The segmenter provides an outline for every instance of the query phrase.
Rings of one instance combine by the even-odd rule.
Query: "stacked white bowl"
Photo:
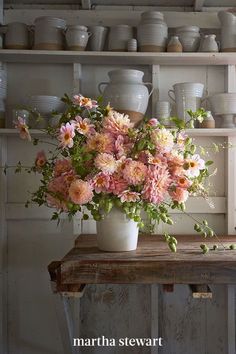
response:
[[[65,104],[61,101],[60,97],[55,96],[41,95],[33,95],[35,96],[31,96],[28,102],[28,106],[32,109],[31,110],[40,115],[40,117],[33,122],[31,121],[31,126],[38,128],[45,128],[48,126],[50,117],[51,117],[52,111],[56,111],[59,113],[63,112],[65,107]]]

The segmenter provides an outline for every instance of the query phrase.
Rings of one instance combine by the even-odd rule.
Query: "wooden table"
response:
[[[172,253],[161,236],[156,235],[148,236],[140,236],[137,250],[129,252],[106,252],[98,250],[95,235],[81,235],[76,239],[74,248],[60,261],[52,262],[49,266],[49,270],[55,291],[60,292],[78,292],[87,284],[102,284],[106,283],[119,284],[135,284],[142,283],[149,284],[153,283],[166,284],[236,284],[236,250],[222,249],[203,254],[200,248],[200,244],[204,242],[210,247],[216,242],[213,238],[203,239],[198,235],[194,236],[177,236],[178,240],[178,249],[177,253]],[[236,242],[236,236],[225,236],[220,238],[226,247],[235,242]]]
[[[229,246],[235,242],[236,244],[236,236],[221,236],[220,239],[227,248],[203,254],[199,244],[205,243],[211,248],[216,242],[215,238],[202,238],[198,235],[192,236],[177,236],[178,242],[178,249],[177,253],[171,253],[167,245],[163,240],[163,236],[155,235],[150,236],[140,235],[137,251],[127,252],[106,252],[98,250],[96,240],[96,235],[81,235],[76,239],[74,247],[71,250],[62,260],[52,262],[48,267],[51,279],[52,287],[54,292],[59,294],[63,301],[68,332],[68,338],[64,340],[64,353],[74,352],[69,348],[73,338],[73,328],[72,319],[68,303],[69,297],[81,297],[85,288],[86,284],[162,284],[167,291],[173,291],[173,284],[189,284],[195,297],[211,297],[211,292],[209,288],[209,284],[236,284],[236,250],[228,250]],[[62,335],[66,335],[65,328],[62,328]]]

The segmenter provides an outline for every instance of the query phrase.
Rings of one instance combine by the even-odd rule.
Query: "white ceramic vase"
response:
[[[236,17],[233,13],[224,11],[220,11],[219,13],[218,11],[218,17],[221,23],[221,51],[226,52],[235,52],[236,50]]]
[[[185,52],[196,52],[198,49],[200,42],[200,38],[199,27],[195,26],[184,26],[177,28],[176,32],[182,45],[184,53]]]
[[[112,26],[110,29],[108,40],[108,50],[111,51],[127,51],[127,44],[129,40],[133,38],[133,29],[131,26],[124,24],[125,25],[121,24],[120,25]]]
[[[201,48],[201,52],[219,52],[218,43],[217,45],[216,39],[216,35],[212,34],[210,35],[205,35],[202,41]]]
[[[128,218],[125,213],[121,210],[117,208],[113,207],[109,214],[106,215],[103,220],[97,222],[97,241],[99,249],[105,251],[116,252],[131,251],[137,249],[138,234],[139,230],[138,226],[136,222]]]
[[[103,82],[99,84],[99,92],[103,95],[104,103],[105,104],[111,103],[110,104],[114,109],[122,113],[128,114],[130,118],[136,125],[142,120],[147,108],[148,104],[149,98],[153,91],[151,83],[144,83],[142,80],[144,74],[142,71],[130,69],[120,69],[118,70],[113,70],[107,73],[110,79],[110,82]],[[103,92],[101,88],[102,85],[107,85]],[[151,87],[150,94],[145,84]]]
[[[166,44],[168,36],[168,29],[167,25],[164,21],[164,17],[162,13],[155,11],[148,11],[141,14],[141,21],[137,28],[137,36],[139,51],[144,52],[163,52],[166,48]]]

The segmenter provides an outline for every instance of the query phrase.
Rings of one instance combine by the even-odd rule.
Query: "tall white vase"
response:
[[[97,237],[98,247],[100,250],[114,252],[131,251],[137,249],[138,233],[139,230],[137,222],[134,221],[128,218],[124,212],[117,208],[113,208],[110,213],[106,215],[104,219],[100,221],[97,221]]]

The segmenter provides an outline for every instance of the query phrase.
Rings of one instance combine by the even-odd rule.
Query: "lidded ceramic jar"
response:
[[[29,28],[25,23],[17,22],[13,22],[8,24],[6,29],[5,36],[4,47],[8,49],[29,49],[30,47],[30,41]]]
[[[177,28],[176,33],[177,37],[178,36],[181,43],[183,47],[183,51],[186,52],[195,52],[198,50],[200,42],[200,38],[199,27],[195,26],[184,26]]]
[[[72,25],[68,26],[65,32],[67,47],[70,50],[84,51],[88,42],[89,37],[91,36],[91,32],[87,32],[88,28],[86,26],[76,25]]]
[[[103,95],[104,103],[105,104],[111,103],[110,104],[113,108],[121,113],[128,114],[131,121],[136,125],[142,120],[147,108],[148,104],[149,98],[153,91],[151,83],[144,83],[142,79],[143,79],[144,74],[142,71],[130,69],[121,69],[117,70],[113,70],[107,73],[110,79],[110,82],[103,82],[99,84],[99,92]],[[106,85],[106,88],[102,92],[101,87],[102,85]],[[151,87],[150,94],[145,84]]]
[[[60,50],[64,49],[64,31],[66,27],[66,21],[63,19],[53,17],[49,16],[42,16],[44,17],[39,17],[35,19],[35,28],[34,45],[34,49],[53,50]]]
[[[108,40],[108,50],[111,51],[126,51],[127,49],[127,44],[129,40],[133,38],[133,29],[131,26],[122,24],[120,25],[112,26],[110,29]]]
[[[167,25],[164,21],[164,16],[161,12],[155,11],[148,11],[141,14],[141,21],[137,28],[137,35],[139,51],[144,52],[163,52],[166,48],[166,44],[168,36],[168,29]]]

